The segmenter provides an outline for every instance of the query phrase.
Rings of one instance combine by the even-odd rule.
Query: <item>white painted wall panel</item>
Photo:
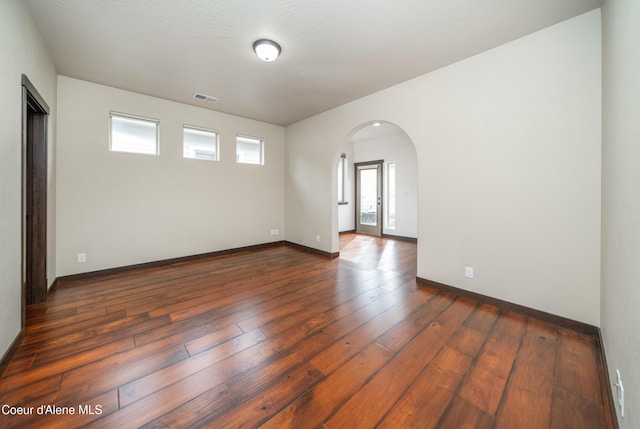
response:
[[[602,331],[611,381],[616,382],[616,369],[620,369],[625,396],[625,413],[622,419],[620,407],[616,405],[620,429],[631,429],[640,427],[640,314],[640,200],[640,87],[639,83],[640,69],[640,3],[633,0],[604,1],[602,13],[603,39],[603,165],[602,208],[603,219],[602,256]],[[615,387],[611,386],[616,399]]]
[[[61,276],[277,241],[284,239],[284,128],[277,126],[61,76],[58,80],[59,107],[58,146],[58,258],[57,275]],[[160,120],[159,156],[109,152],[109,110]],[[183,159],[182,135],[183,124],[218,130],[220,134],[220,161]],[[265,138],[265,165],[236,164],[235,159],[235,139],[237,134]],[[87,263],[77,263],[77,253],[87,253]],[[278,229],[279,235],[271,236],[271,229]]]
[[[56,93],[56,71],[25,2],[18,0],[6,0],[0,2],[0,222],[0,359],[20,330],[21,320],[21,207],[22,154],[21,147],[22,117],[22,100],[21,77],[23,73],[27,76],[50,107],[48,143],[49,162],[48,167],[47,271],[48,285],[55,280],[55,218],[56,214],[55,153]]]
[[[601,99],[600,10],[596,10],[436,71],[287,127],[286,222],[288,240],[327,251],[338,251],[338,217],[335,203],[335,162],[349,133],[357,126],[375,120],[390,121],[404,130],[416,146],[418,169],[418,276],[592,324],[600,324],[600,227]],[[473,281],[463,276],[466,264],[476,269]],[[324,239],[315,243],[316,233]]]

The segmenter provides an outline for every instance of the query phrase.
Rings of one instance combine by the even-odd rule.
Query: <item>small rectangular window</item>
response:
[[[264,156],[263,139],[241,136],[237,136],[236,143],[236,162],[241,163],[263,165],[264,163]]]
[[[121,114],[112,113],[110,115],[110,150],[112,151],[158,155],[158,135],[159,121],[151,119],[143,118]]]
[[[387,166],[387,182],[388,188],[387,195],[387,229],[396,229],[396,163],[389,163]]]
[[[338,203],[346,203],[346,192],[347,170],[347,163],[346,154],[342,152],[338,165]]]
[[[183,126],[183,157],[188,158],[210,160],[219,160],[218,154],[219,152],[219,144],[218,133],[212,130],[187,126]]]

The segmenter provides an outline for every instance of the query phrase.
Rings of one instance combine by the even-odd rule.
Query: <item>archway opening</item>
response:
[[[373,219],[380,224],[380,236],[412,241],[418,241],[418,165],[415,145],[406,132],[396,124],[387,121],[375,120],[358,125],[347,134],[335,155],[334,191],[334,249],[341,250],[340,234],[359,232],[359,223],[373,223]],[[358,194],[358,183],[359,167],[369,168],[376,163],[380,164],[381,191],[377,196],[368,198]],[[374,209],[379,201],[380,211],[376,213]]]

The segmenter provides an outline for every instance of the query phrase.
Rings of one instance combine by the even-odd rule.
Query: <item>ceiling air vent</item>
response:
[[[218,103],[220,101],[219,98],[203,94],[199,93],[195,93],[194,96],[194,98],[201,100],[210,102],[214,103]]]

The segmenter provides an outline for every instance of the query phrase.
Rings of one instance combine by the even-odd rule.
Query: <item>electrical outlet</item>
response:
[[[86,261],[86,253],[80,253],[77,255],[77,259],[78,263],[85,263]]]
[[[316,235],[316,242],[320,242],[320,235]]]
[[[468,278],[472,279],[474,276],[474,271],[473,267],[466,266],[465,269],[465,277]]]
[[[616,372],[617,377],[617,381],[615,385],[617,389],[617,395],[618,403],[620,410],[620,416],[624,418],[624,388],[622,383],[621,376],[619,369],[617,369]]]

